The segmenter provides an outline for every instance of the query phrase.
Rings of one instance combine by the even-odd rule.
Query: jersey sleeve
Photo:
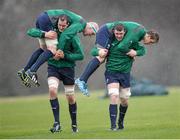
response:
[[[99,54],[99,48],[98,50],[97,46],[94,46],[91,50],[91,55],[94,56],[98,56]]]
[[[71,25],[66,29],[65,30],[61,35],[59,42],[60,45],[58,45],[58,48],[62,50],[63,50],[66,44],[66,42],[73,38],[77,33],[82,31],[84,28],[83,24],[79,22],[80,23],[76,23]]]
[[[119,43],[118,48],[119,49],[120,49],[127,53],[129,51],[129,47],[135,42],[135,43],[141,41],[143,38],[146,32],[144,27],[143,26],[139,26],[139,27],[132,29],[128,31],[127,32],[124,37],[122,41]]]
[[[32,29],[28,29],[27,34],[28,35],[35,38],[44,38],[45,36],[45,32],[42,31],[36,28],[30,28]]]
[[[66,52],[64,58],[65,60],[72,61],[83,60],[84,58],[84,54],[83,47],[81,43],[80,38],[77,36],[75,36],[72,41],[73,52]]]
[[[137,56],[142,56],[146,54],[147,53],[147,49],[140,43],[136,43],[136,45],[134,45],[134,49],[136,50],[137,54]]]

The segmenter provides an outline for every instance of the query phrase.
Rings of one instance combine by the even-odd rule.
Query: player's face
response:
[[[146,36],[145,37],[143,41],[144,44],[146,45],[150,45],[155,43],[155,40],[153,39],[148,35]]]
[[[95,34],[92,28],[88,26],[88,28],[87,26],[83,32],[83,35],[86,36],[88,36],[95,35]]]
[[[65,20],[63,21],[59,20],[58,23],[58,29],[61,33],[62,32],[68,27],[67,21]]]
[[[123,29],[122,31],[114,30],[114,34],[117,40],[120,41],[122,40],[125,34],[125,31]]]

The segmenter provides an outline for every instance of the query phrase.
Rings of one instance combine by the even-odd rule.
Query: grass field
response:
[[[70,127],[70,119],[68,110],[68,106],[64,95],[59,95],[60,104],[61,112],[61,123],[63,131],[60,133],[53,134],[48,131],[51,126],[53,122],[53,118],[48,99],[48,95],[30,96],[26,97],[4,98],[0,98],[0,138],[4,138],[6,139],[11,138],[18,139],[25,138],[29,139],[33,138],[40,139],[40,138],[47,139],[51,138],[62,139],[106,139],[122,139],[120,138],[127,139],[125,138],[132,139],[137,138],[147,139],[162,139],[180,138],[180,88],[170,88],[170,94],[166,96],[158,96],[138,97],[134,97],[130,98],[129,104],[129,108],[125,120],[125,129],[122,131],[109,131],[110,123],[108,111],[109,99],[100,99],[99,97],[103,96],[103,91],[92,92],[94,93],[89,98],[84,96],[79,93],[77,94],[78,108],[78,121],[79,133],[75,134],[72,133]]]

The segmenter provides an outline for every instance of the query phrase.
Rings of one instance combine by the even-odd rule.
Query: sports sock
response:
[[[120,103],[119,112],[119,118],[118,123],[120,123],[124,121],[124,119],[126,112],[128,108],[128,106],[122,106]]]
[[[59,105],[58,98],[55,99],[51,100],[50,101],[51,107],[53,112],[54,120],[54,121],[59,123]]]
[[[96,69],[100,66],[100,62],[96,57],[92,59],[88,64],[85,69],[83,73],[80,77],[80,80],[85,82],[86,84],[89,78],[92,74],[92,73],[96,71]]]
[[[37,71],[41,65],[45,63],[49,58],[53,57],[53,53],[49,50],[47,50],[43,52],[39,57],[35,63],[34,63],[30,69],[31,72],[37,72]]]
[[[77,104],[75,103],[73,104],[69,104],[69,111],[72,123],[72,125],[77,125],[77,118],[76,120],[77,112]]]
[[[27,65],[24,67],[25,72],[26,71],[35,63],[38,58],[44,51],[44,50],[40,48],[38,49],[34,52],[33,53],[28,61]]]
[[[116,126],[117,110],[117,104],[110,104],[109,107],[109,111],[111,123],[111,128],[115,128]]]

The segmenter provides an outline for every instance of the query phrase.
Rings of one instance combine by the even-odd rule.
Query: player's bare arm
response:
[[[45,38],[52,39],[56,39],[57,37],[57,33],[55,31],[49,30],[51,31],[45,32]]]

